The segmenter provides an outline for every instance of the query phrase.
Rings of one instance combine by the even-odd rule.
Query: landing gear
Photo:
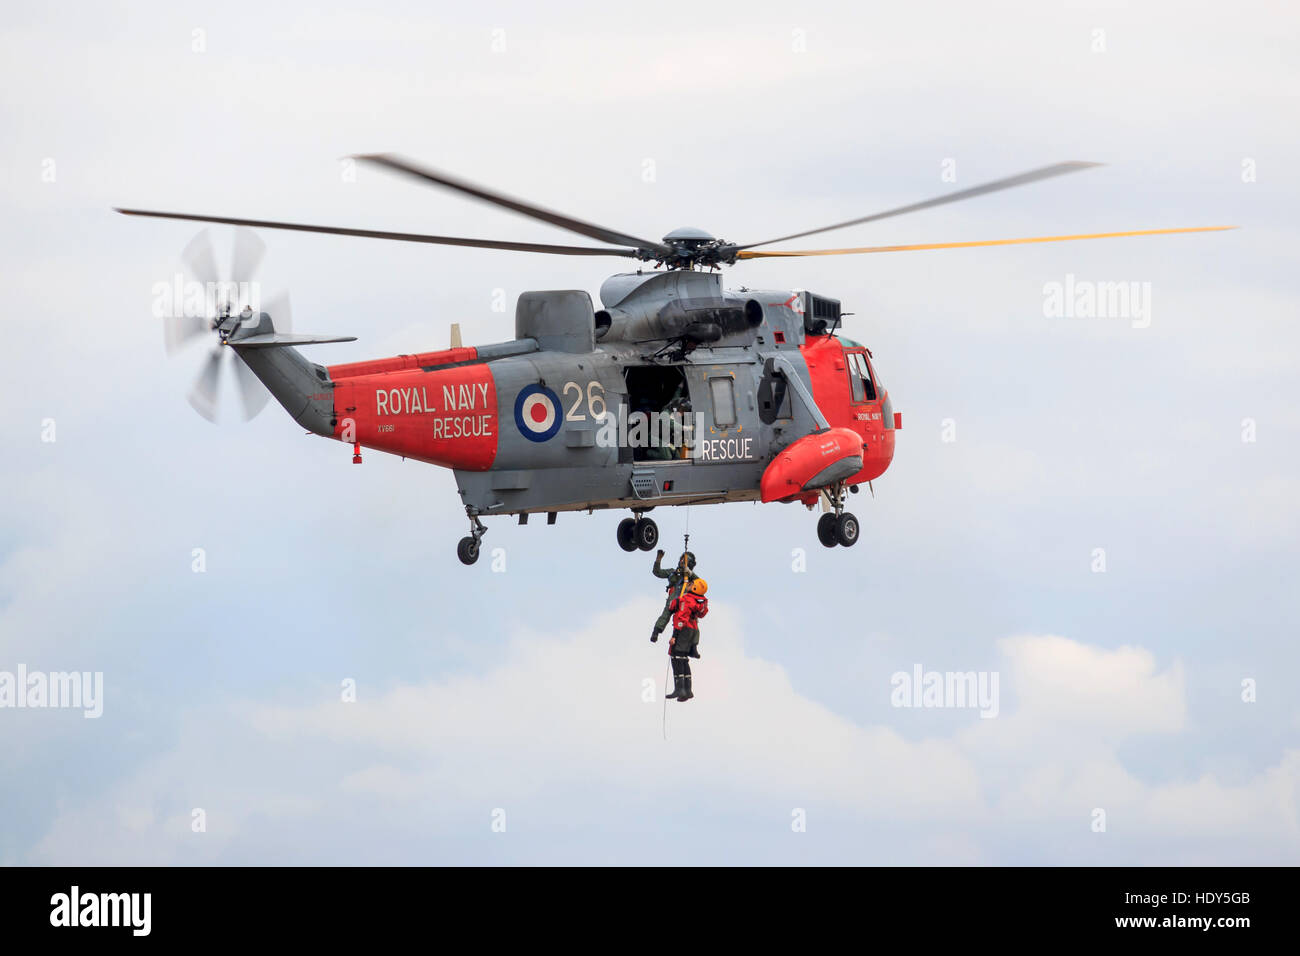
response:
[[[467,507],[466,511],[471,523],[471,533],[460,540],[457,546],[457,556],[464,565],[473,565],[478,560],[480,552],[480,542],[487,529],[479,520],[476,512]]]
[[[619,524],[617,530],[617,538],[619,546],[626,552],[631,552],[637,550],[637,543],[635,537],[635,531],[637,520],[633,518],[625,518]]]
[[[656,523],[651,519],[643,517],[624,518],[619,524],[617,530],[617,538],[619,546],[626,552],[631,552],[639,549],[643,551],[651,551],[657,546],[659,539],[659,533]]]
[[[836,537],[839,544],[845,547],[850,547],[857,542],[860,531],[858,520],[853,514],[846,512],[838,516],[836,527]]]
[[[837,529],[838,520],[835,514],[827,513],[821,516],[817,525],[817,535],[820,542],[826,547],[833,547],[838,544]]]
[[[643,551],[651,551],[657,546],[659,539],[659,532],[656,524],[652,519],[644,518],[639,518],[636,522],[634,533],[637,546]]]
[[[826,547],[842,546],[850,547],[857,543],[860,533],[860,526],[856,516],[843,510],[845,491],[843,484],[837,484],[823,493],[834,510],[822,515],[817,524],[817,535],[820,542]]]

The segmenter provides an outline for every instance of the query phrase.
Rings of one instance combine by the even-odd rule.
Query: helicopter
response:
[[[730,243],[692,226],[674,229],[657,242],[587,222],[449,175],[394,154],[366,154],[352,158],[546,223],[608,245],[562,245],[370,230],[115,207],[120,214],[236,226],[233,279],[247,279],[261,255],[262,244],[247,230],[261,228],[533,253],[633,259],[652,266],[609,276],[599,289],[600,309],[583,290],[528,291],[517,299],[514,340],[464,347],[455,324],[448,349],[326,366],[309,361],[297,347],[356,339],[290,333],[286,307],[235,312],[228,295],[210,316],[178,320],[166,329],[168,348],[207,333],[232,352],[250,418],[271,395],[306,431],[351,445],[355,464],[366,448],[452,469],[471,530],[457,544],[457,557],[468,566],[478,561],[487,517],[544,515],[552,525],[560,512],[628,510],[615,532],[623,551],[653,550],[659,542],[654,508],[739,502],[822,504],[815,534],[825,547],[852,547],[860,537],[860,521],[846,509],[847,497],[882,476],[892,462],[903,415],[894,410],[869,348],[839,333],[844,315],[839,299],[805,290],[724,289],[720,269],[746,260],[1022,244],[1225,230],[1229,225],[975,241],[827,249],[773,250],[775,244],[932,208],[1094,167],[1096,162],[1061,162],[873,214],[753,243]],[[222,349],[214,353],[190,396],[193,405],[211,418]],[[203,233],[183,258],[200,279],[215,280],[214,256]]]

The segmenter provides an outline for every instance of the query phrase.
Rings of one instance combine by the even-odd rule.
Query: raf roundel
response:
[[[534,442],[544,442],[553,437],[560,429],[561,421],[559,398],[554,392],[542,385],[530,385],[521,390],[515,402],[514,416],[518,430],[525,437]]]

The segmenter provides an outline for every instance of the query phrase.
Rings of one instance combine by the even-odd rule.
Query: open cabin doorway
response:
[[[627,366],[625,373],[628,395],[628,443],[631,447],[633,461],[674,461],[688,458],[686,440],[693,420],[690,393],[684,369],[677,365]]]

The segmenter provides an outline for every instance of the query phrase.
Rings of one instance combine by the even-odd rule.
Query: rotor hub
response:
[[[703,230],[693,227],[678,227],[663,237],[664,244],[675,248],[696,249],[716,241],[715,237]]]
[[[734,261],[734,247],[700,228],[687,226],[674,229],[662,238],[662,242],[670,251],[665,255],[661,253],[649,253],[644,257],[655,259],[671,269],[689,269],[696,266],[713,267]]]

